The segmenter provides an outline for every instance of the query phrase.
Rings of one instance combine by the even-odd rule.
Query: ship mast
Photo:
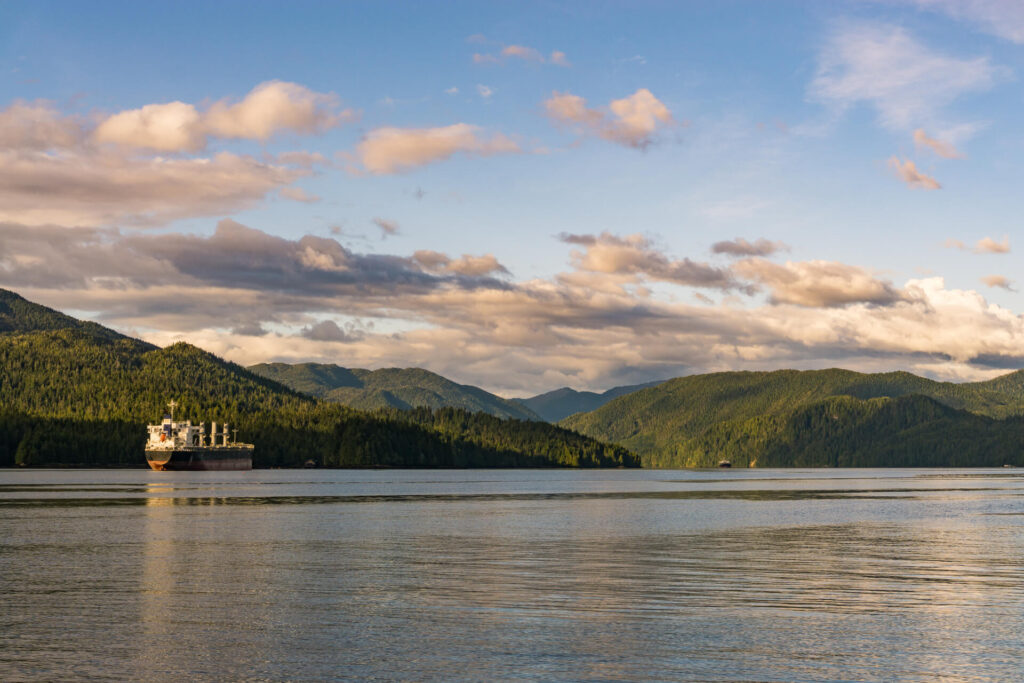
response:
[[[174,414],[174,409],[178,406],[177,402],[172,399],[167,405],[170,409],[171,413],[171,420],[173,424]]]

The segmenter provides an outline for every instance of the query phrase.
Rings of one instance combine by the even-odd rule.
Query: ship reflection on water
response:
[[[415,471],[347,472],[321,470],[235,473],[69,472],[12,473],[0,487],[5,592],[13,609],[0,616],[0,677],[62,679],[108,674],[149,680],[220,679],[452,678],[781,680],[862,679],[1014,679],[1024,618],[1024,516],[1018,514],[1024,478],[1002,472],[735,472],[725,479],[714,472]]]

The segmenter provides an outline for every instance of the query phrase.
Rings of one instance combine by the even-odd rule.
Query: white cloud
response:
[[[434,162],[448,159],[458,153],[474,156],[488,156],[496,154],[520,152],[520,146],[504,135],[496,134],[486,137],[482,136],[478,127],[463,122],[444,127],[416,129],[400,128],[380,128],[370,131],[357,146],[356,152],[364,168],[370,173],[385,174],[400,172]]]
[[[196,151],[205,147],[209,136],[229,139],[238,138],[264,141],[281,132],[304,134],[320,133],[352,118],[355,114],[350,110],[339,111],[339,101],[336,95],[315,92],[299,84],[279,81],[269,81],[257,85],[241,102],[233,103],[226,99],[215,102],[206,112],[200,112],[194,105],[178,102],[145,105],[139,109],[123,111],[104,119],[94,131],[95,141],[161,151]]]
[[[843,306],[854,303],[888,305],[900,300],[902,295],[892,284],[878,279],[868,271],[860,267],[831,261],[787,262],[784,266],[758,258],[749,258],[735,264],[734,269],[738,275],[757,282],[769,288],[772,302],[778,304],[790,304],[806,307],[826,307]]]
[[[487,99],[491,97],[494,93],[494,89],[488,86],[479,83],[476,87],[477,91],[481,98]]]
[[[908,0],[921,8],[941,11],[954,18],[977,24],[984,31],[1019,44],[1024,44],[1024,4],[1016,0]]]
[[[201,116],[193,105],[180,102],[172,102],[164,104],[151,104],[135,110],[124,111],[109,117],[96,128],[93,135],[96,141],[102,143],[114,143],[137,148],[147,148],[162,151],[196,151],[206,146],[206,135],[200,124]]]
[[[884,24],[847,23],[834,32],[820,55],[817,73],[810,86],[810,96],[815,100],[843,109],[861,103],[868,103],[876,109],[881,125],[892,129],[908,130],[937,120],[941,109],[966,93],[986,90],[992,87],[1002,72],[985,57],[961,59],[936,52],[916,40],[903,28]]]
[[[299,84],[279,81],[269,81],[258,85],[240,102],[231,105],[226,99],[215,103],[204,115],[204,128],[214,135],[226,138],[244,138],[264,141],[282,131],[306,134],[320,133],[349,119],[355,114],[350,110],[338,111],[338,99],[336,95],[315,92]]]
[[[639,89],[630,96],[610,102],[606,111],[587,107],[585,98],[568,93],[555,92],[544,103],[548,115],[557,122],[573,126],[582,132],[632,147],[643,148],[650,144],[659,128],[673,122],[671,111],[647,89]]]
[[[1008,235],[1004,235],[1001,241],[997,241],[992,238],[987,236],[978,240],[971,249],[974,253],[981,254],[1002,254],[1009,253],[1011,249]],[[944,243],[945,248],[953,248],[963,250],[968,250],[967,246],[963,241],[949,237]]]

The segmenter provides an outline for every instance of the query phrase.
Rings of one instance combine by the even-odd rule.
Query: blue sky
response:
[[[507,394],[528,394],[566,385],[587,389],[716,369],[841,366],[867,370],[905,369],[946,379],[980,379],[1022,366],[1024,347],[1018,252],[1024,6],[1004,0],[881,0],[877,2],[193,3],[5,3],[0,6],[0,286],[162,344],[183,338],[240,362],[318,360],[353,367],[421,366]]]

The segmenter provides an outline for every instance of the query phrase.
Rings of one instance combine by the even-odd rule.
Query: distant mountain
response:
[[[616,387],[601,393],[578,391],[565,387],[529,398],[510,399],[527,407],[546,421],[554,423],[574,414],[596,410],[611,400],[638,390],[659,385],[663,380],[642,384]]]
[[[933,381],[904,372],[864,374],[834,368],[820,371],[730,372],[682,377],[614,399],[595,411],[571,416],[559,423],[591,437],[618,443],[640,454],[646,467],[712,466],[721,458],[733,459],[734,464],[851,466],[1021,463],[1024,428],[1024,371],[1018,371],[989,381],[959,384]]]
[[[230,423],[240,437],[257,445],[253,462],[258,466],[297,466],[310,459],[327,466],[380,467],[636,466],[637,458],[621,448],[604,444],[543,422],[526,424],[455,409],[364,412],[302,394],[184,342],[161,348],[27,301],[13,292],[0,289],[0,466],[99,465],[144,465],[145,423],[160,419],[170,398],[178,402],[178,417]]]
[[[362,410],[374,410],[384,408],[407,410],[416,407],[440,408],[453,407],[475,412],[484,412],[498,417],[525,420],[541,420],[539,416],[527,407],[497,396],[475,386],[458,384],[439,375],[420,368],[391,368],[375,370],[348,369],[332,364],[304,363],[300,364],[266,363],[248,367],[250,371],[306,394]]]

